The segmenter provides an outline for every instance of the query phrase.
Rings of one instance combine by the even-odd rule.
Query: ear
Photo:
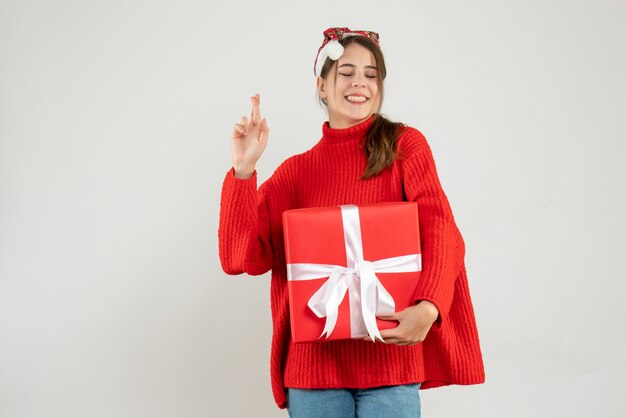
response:
[[[326,83],[324,79],[320,76],[318,76],[316,81],[317,85],[318,92],[320,96],[321,97],[325,97],[326,93]]]

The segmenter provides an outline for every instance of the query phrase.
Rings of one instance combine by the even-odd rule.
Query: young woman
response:
[[[286,159],[257,190],[256,163],[267,146],[269,130],[266,120],[260,116],[260,95],[253,95],[251,119],[244,117],[234,127],[232,137],[233,165],[226,174],[222,188],[219,231],[219,251],[223,270],[228,274],[261,275],[272,269],[271,294],[273,333],[270,362],[272,387],[276,403],[293,417],[420,417],[419,389],[455,384],[470,385],[484,382],[484,368],[464,264],[464,242],[455,223],[447,198],[441,187],[428,143],[418,129],[390,121],[380,114],[386,70],[377,32],[353,31],[347,28],[330,28],[324,32],[325,38],[314,64],[319,99],[328,110],[328,121],[323,122],[321,139],[310,150]],[[372,342],[370,338],[302,343],[294,343],[290,337],[287,279],[281,217],[284,210],[307,207],[321,207],[344,204],[368,204],[391,201],[417,201],[422,252],[422,272],[413,296],[416,305],[384,318],[399,321],[396,328],[380,331],[385,343]]]

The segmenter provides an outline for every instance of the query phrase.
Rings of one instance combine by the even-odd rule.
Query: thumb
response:
[[[383,320],[400,320],[401,318],[401,312],[395,312],[391,315],[377,315],[377,317]]]

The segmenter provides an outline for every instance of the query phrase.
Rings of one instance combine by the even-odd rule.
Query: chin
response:
[[[358,109],[343,109],[343,111],[338,112],[337,116],[335,119],[338,124],[340,120],[342,124],[354,125],[360,123],[368,119],[374,112],[374,110],[370,108],[371,109],[361,111]]]
[[[367,112],[369,113],[364,113],[357,115],[353,115],[352,114],[351,119],[361,121],[368,119],[372,114],[371,112]]]
[[[347,118],[348,117],[355,119],[362,119],[367,118],[372,115],[373,111],[372,109],[364,110],[366,109],[359,111],[353,111],[355,110],[345,112],[344,114]]]

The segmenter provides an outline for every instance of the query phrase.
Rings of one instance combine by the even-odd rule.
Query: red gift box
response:
[[[325,335],[327,339],[361,338],[370,335],[374,341],[381,338],[379,330],[397,327],[397,322],[378,319],[376,315],[388,315],[402,310],[414,304],[413,293],[421,271],[421,255],[419,237],[417,203],[405,201],[358,205],[339,205],[327,207],[305,208],[284,211],[282,216],[287,269],[292,338],[294,342],[315,341]]]

